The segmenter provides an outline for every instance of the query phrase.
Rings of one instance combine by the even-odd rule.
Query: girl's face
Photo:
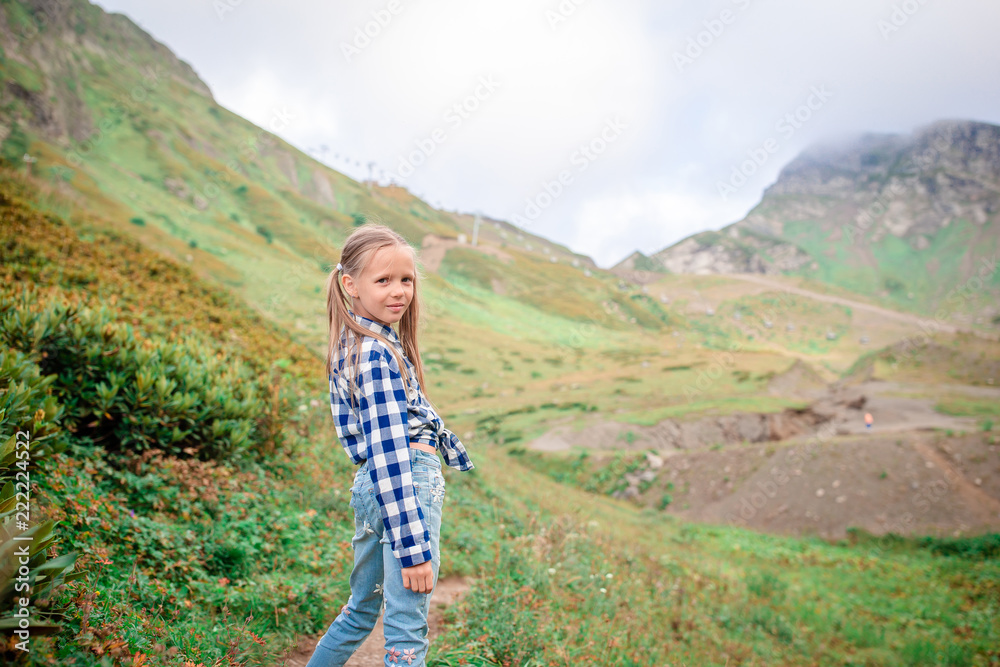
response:
[[[399,321],[411,303],[414,292],[415,268],[411,252],[406,248],[399,246],[385,246],[376,251],[369,263],[358,279],[346,274],[342,279],[346,290],[352,298],[352,310],[359,315],[389,326]]]

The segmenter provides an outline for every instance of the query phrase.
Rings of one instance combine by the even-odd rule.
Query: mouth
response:
[[[394,311],[395,313],[401,310],[406,306],[403,304],[395,304],[393,305],[389,305],[388,307],[389,309]]]

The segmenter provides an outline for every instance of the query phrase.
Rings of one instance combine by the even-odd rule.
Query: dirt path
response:
[[[922,441],[916,441],[912,444],[925,460],[931,463],[941,470],[948,483],[954,485],[959,495],[967,502],[969,507],[978,513],[984,522],[1000,517],[1000,502],[974,485],[963,475],[953,467],[945,457],[933,446]]]
[[[448,606],[459,600],[469,588],[469,581],[463,577],[447,577],[438,581],[431,598],[431,607],[428,620],[429,628],[428,638],[431,642],[444,631],[443,615]],[[347,663],[345,667],[383,667],[385,656],[383,622],[381,615],[376,625],[369,637]],[[280,665],[284,667],[303,667],[307,664],[322,633],[314,637],[301,636],[297,646]]]
[[[461,244],[456,240],[443,237],[428,233],[422,240],[422,247],[420,253],[420,259],[425,268],[429,271],[437,271],[447,251],[455,247],[462,247],[494,256],[504,261],[514,261],[512,256],[490,245],[479,244],[474,246],[467,243]]]
[[[847,306],[853,309],[866,311],[919,327],[923,323],[932,323],[935,329],[950,333],[961,331],[967,333],[978,333],[940,322],[934,320],[849,299],[820,293],[788,285],[782,282],[768,279],[754,274],[727,274],[728,277],[758,284],[778,290],[797,294],[821,301]]]

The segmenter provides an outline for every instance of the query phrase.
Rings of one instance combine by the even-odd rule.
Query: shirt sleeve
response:
[[[361,419],[366,444],[369,469],[383,521],[394,556],[400,561],[402,567],[410,567],[431,560],[430,537],[426,522],[413,487],[408,436],[408,406],[404,380],[391,353],[377,344],[372,349],[361,373],[362,386]]]

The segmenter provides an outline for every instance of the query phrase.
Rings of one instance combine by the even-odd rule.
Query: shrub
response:
[[[193,338],[174,342],[140,340],[129,325],[116,323],[113,313],[103,306],[99,311],[58,303],[29,307],[40,298],[25,290],[19,299],[0,296],[0,343],[22,353],[38,366],[41,374],[54,376],[51,387],[63,410],[61,425],[78,437],[88,437],[108,450],[143,451],[154,447],[175,455],[197,454],[202,458],[236,458],[245,453],[272,450],[282,443],[281,418],[268,409],[268,392],[242,363],[228,363]]]
[[[9,474],[13,478],[17,458],[16,451],[16,431],[28,431],[30,441],[30,457],[26,468],[20,465],[16,468],[29,473],[53,454],[65,450],[67,443],[64,433],[59,429],[58,422],[62,414],[62,408],[50,393],[50,387],[56,378],[52,376],[42,377],[38,365],[18,350],[6,349],[0,357],[0,433],[9,434],[5,441],[0,443],[0,481]]]
[[[928,549],[937,555],[952,556],[973,560],[994,560],[1000,558],[1000,532],[962,538],[940,538],[929,536],[919,538],[918,543],[921,547]]]
[[[478,635],[474,642],[498,665],[518,665],[539,664],[534,661],[543,655],[544,647],[540,630],[541,619],[537,610],[539,591],[543,586],[541,579],[531,571],[531,561],[514,553],[505,543],[501,543],[496,565],[492,570],[495,574],[478,580],[464,602],[467,612],[461,626],[465,628],[474,628]]]
[[[8,481],[0,492],[0,562],[11,564],[0,572],[0,631],[27,630],[33,634],[45,634],[59,630],[61,626],[56,622],[62,615],[50,608],[38,609],[38,602],[47,600],[59,585],[86,576],[85,572],[72,573],[77,557],[77,552],[71,552],[49,560],[47,551],[56,541],[54,530],[57,522],[50,520],[25,528],[21,522],[22,512],[18,511],[18,495],[12,482]],[[23,599],[31,601],[27,607],[20,606]],[[26,610],[28,617],[21,615]]]
[[[59,615],[54,608],[39,609],[36,603],[46,600],[61,583],[82,577],[83,573],[69,574],[75,565],[76,553],[70,553],[48,560],[48,550],[56,541],[56,523],[51,520],[31,525],[30,512],[23,512],[23,503],[19,503],[20,479],[31,480],[31,474],[68,446],[64,432],[56,425],[63,411],[50,392],[55,376],[41,376],[38,365],[20,351],[2,348],[4,353],[0,356],[0,433],[11,435],[0,446],[0,562],[11,566],[0,569],[0,632],[20,628],[21,618],[14,614],[24,609],[19,602],[22,597],[31,601],[27,607],[29,630],[34,634],[42,634],[59,629]],[[27,576],[19,580],[21,564],[27,568]],[[22,550],[27,547],[27,562],[21,563]],[[31,588],[23,589],[25,582]]]

